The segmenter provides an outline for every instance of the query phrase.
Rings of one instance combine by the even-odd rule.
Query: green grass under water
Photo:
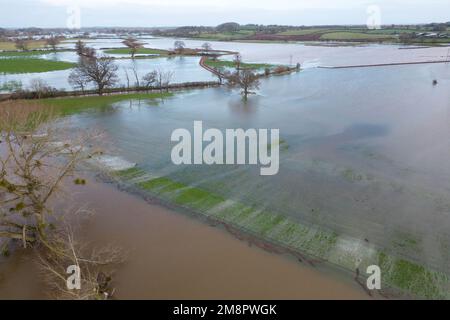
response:
[[[172,96],[172,93],[162,92],[164,93],[156,92],[152,92],[150,93],[140,93],[118,94],[98,96],[71,97],[63,98],[52,98],[39,100],[39,103],[54,107],[57,114],[65,116],[78,113],[88,109],[99,108],[103,108],[117,102],[129,100],[154,100],[168,98]]]
[[[152,178],[142,181],[138,178],[146,177],[146,171],[136,167],[127,170],[116,172],[118,178],[162,199],[218,220],[246,230],[246,231],[321,259],[328,260],[335,255],[339,256],[343,255],[338,246],[339,237],[336,233],[325,230],[321,230],[307,226],[289,217],[241,203],[225,199],[221,196],[202,188],[190,186],[174,180],[169,177]],[[376,251],[372,260],[363,262],[367,264],[378,264],[382,271],[382,280],[383,284],[402,290],[407,293],[424,298],[449,298],[449,293],[446,287],[449,280],[447,276],[441,273],[429,270],[418,264]],[[344,267],[342,263],[330,260],[330,262],[335,263]]]
[[[136,55],[148,54],[155,55],[167,55],[169,51],[158,49],[145,48],[141,48],[137,50]],[[111,49],[103,51],[107,54],[127,54],[131,55],[131,50],[128,48],[119,48],[115,49]]]

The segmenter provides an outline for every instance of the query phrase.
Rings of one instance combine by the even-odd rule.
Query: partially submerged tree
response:
[[[254,94],[253,90],[259,89],[260,82],[258,77],[253,71],[245,69],[240,72],[237,71],[227,77],[229,87],[230,86],[237,86],[241,87],[241,93],[246,100],[249,94]]]
[[[113,264],[122,262],[122,255],[120,250],[111,246],[97,249],[75,240],[75,236],[55,200],[62,201],[62,184],[75,174],[78,167],[84,160],[95,156],[97,152],[89,147],[98,137],[85,132],[77,137],[64,137],[65,130],[51,124],[53,113],[46,105],[13,101],[0,104],[0,130],[1,134],[0,151],[0,246],[4,254],[8,253],[10,247],[21,246],[26,249],[33,249],[38,255],[40,264],[53,296],[57,298],[84,299],[105,299],[110,297],[114,291],[111,287],[111,275],[106,273]],[[80,269],[80,290],[67,290],[67,269],[70,265]],[[73,227],[73,218],[87,212],[85,210],[67,210],[72,216],[71,223]]]
[[[130,53],[133,59],[134,59],[135,55],[138,51],[139,49],[143,47],[143,44],[139,42],[138,41],[138,40],[132,37],[128,37],[130,38],[125,39],[122,43],[128,47],[130,49]]]
[[[79,65],[75,68],[74,72],[88,83],[93,83],[97,87],[97,91],[99,95],[103,95],[104,89],[113,86],[117,83],[118,79],[117,73],[118,67],[114,62],[113,58],[104,57],[99,58],[81,59]]]
[[[51,203],[59,191],[63,180],[74,173],[75,168],[86,155],[83,147],[88,139],[82,138],[73,142],[59,143],[55,142],[58,130],[44,123],[52,117],[51,112],[36,104],[11,103],[3,104],[0,110],[0,129],[2,133],[2,143],[0,143],[0,192],[0,238],[20,240],[24,247],[37,243],[45,245],[49,250],[53,249],[48,242],[48,232],[52,226],[53,214]]]

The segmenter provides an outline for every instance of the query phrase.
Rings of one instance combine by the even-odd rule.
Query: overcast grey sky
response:
[[[215,25],[228,21],[235,21],[241,23],[308,25],[329,24],[366,24],[368,16],[367,9],[370,5],[378,5],[381,10],[381,24],[388,24],[440,22],[450,21],[450,0],[375,0],[371,1],[363,0],[0,0],[1,16],[0,27],[65,27],[73,8],[79,8],[82,27],[103,26],[140,26],[145,27],[164,26],[199,25]]]

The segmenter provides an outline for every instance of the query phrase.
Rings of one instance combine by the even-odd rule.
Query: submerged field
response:
[[[260,93],[244,103],[237,94],[220,88],[182,92],[159,103],[133,100],[116,102],[108,109],[75,115],[76,128],[102,128],[120,151],[116,154],[134,165],[115,173],[116,179],[130,188],[159,199],[167,204],[228,225],[245,233],[295,251],[305,259],[332,265],[353,274],[358,271],[363,278],[367,266],[374,264],[381,266],[384,288],[397,288],[406,294],[429,298],[448,298],[448,267],[450,263],[450,225],[446,218],[450,205],[450,196],[444,191],[449,189],[450,173],[446,165],[450,155],[443,138],[448,129],[445,115],[449,106],[446,86],[450,80],[441,65],[420,65],[403,67],[345,70],[312,69],[285,77],[276,77],[263,80]],[[280,171],[276,176],[260,177],[258,168],[253,166],[176,166],[171,163],[171,133],[178,128],[191,129],[195,120],[202,120],[207,128],[280,128]],[[414,95],[406,97],[402,94],[405,84]],[[432,77],[437,77],[441,86],[432,86]],[[417,150],[428,150],[422,157],[417,157]]]

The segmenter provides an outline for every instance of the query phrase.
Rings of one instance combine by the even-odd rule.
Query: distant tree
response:
[[[105,88],[114,86],[117,83],[118,79],[117,73],[118,67],[114,62],[113,58],[103,57],[98,58],[86,59],[80,59],[80,63],[74,72],[78,72],[79,76],[86,80],[86,83],[93,83],[97,88],[97,93],[102,96]]]
[[[224,23],[217,26],[216,29],[217,32],[234,32],[239,31],[240,27],[241,26],[237,23],[233,22],[226,22],[228,23]]]
[[[60,39],[60,38],[53,36],[51,37],[46,40],[46,44],[51,47],[53,51],[56,51],[57,47],[57,45],[61,42]]]
[[[27,51],[28,49],[28,41],[27,41],[23,39],[16,39],[15,42],[15,46],[18,50]]]
[[[87,58],[92,59],[96,57],[96,50],[93,48],[85,46],[87,45],[82,41],[80,40],[79,39],[75,45],[75,48],[76,52],[79,56],[83,58]]]
[[[85,74],[81,72],[79,68],[75,68],[70,74],[68,80],[69,83],[75,90],[80,89],[84,95],[85,89],[87,85],[89,82],[88,78],[86,78]]]
[[[178,40],[174,42],[174,47],[175,51],[179,53],[183,52],[184,49],[186,45],[185,44],[183,41]]]
[[[204,51],[208,53],[208,52],[212,50],[212,47],[210,43],[206,42],[202,44],[202,47]]]
[[[436,24],[433,28],[433,31],[441,32],[445,32],[447,29],[447,25],[444,23],[440,24]]]
[[[229,86],[234,86],[238,85],[242,89],[241,93],[246,100],[249,95],[255,93],[250,90],[255,90],[259,89],[260,82],[256,74],[250,70],[243,70],[240,72],[236,72],[227,77]]]
[[[133,59],[138,50],[143,47],[143,44],[139,42],[138,41],[137,39],[130,37],[128,38],[122,42],[125,45],[130,49],[130,53]]]

